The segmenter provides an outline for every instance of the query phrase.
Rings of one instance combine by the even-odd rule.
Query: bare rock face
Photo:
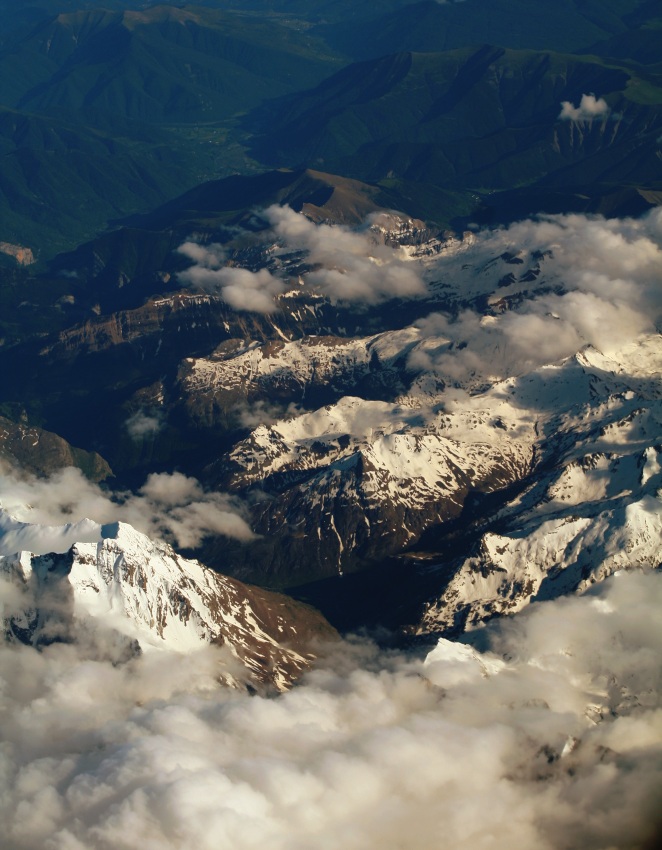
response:
[[[0,558],[0,568],[29,597],[30,603],[7,619],[6,628],[14,638],[37,645],[55,640],[69,640],[82,630],[95,635],[95,639],[113,647],[115,652],[160,651],[188,653],[212,644],[227,648],[219,677],[234,686],[273,686],[280,690],[287,688],[313,660],[313,642],[334,639],[335,633],[318,612],[286,597],[246,585],[211,571],[198,562],[180,557],[168,544],[153,541],[124,523],[103,526],[102,539],[97,543],[77,543],[65,553],[37,556],[26,553]]]
[[[68,442],[58,435],[40,428],[21,423],[17,423],[0,415],[0,458],[18,465],[23,469],[36,474],[45,475],[70,466],[77,467],[92,481],[100,481],[111,475],[111,469],[105,460],[96,452],[90,452],[71,446]]]
[[[0,242],[0,253],[4,254],[12,258],[20,266],[27,266],[35,264],[35,258],[31,248],[5,242]]]
[[[533,601],[581,591],[621,569],[658,567],[662,511],[659,447],[662,430],[662,389],[657,378],[662,362],[660,334],[646,334],[608,357],[589,345],[573,356],[514,377],[473,386],[453,407],[443,405],[445,393],[424,375],[412,383],[406,393],[391,402],[349,396],[311,411],[296,410],[272,423],[258,426],[212,467],[219,487],[252,496],[252,526],[261,536],[246,546],[232,548],[232,574],[289,588],[370,568],[376,584],[380,565],[390,556],[419,563],[430,598],[412,627],[418,634],[457,632],[497,615],[516,612]],[[217,392],[235,379],[243,387],[299,375],[312,382],[311,373],[292,355],[288,367],[258,347],[231,360],[199,365],[198,374],[207,376],[207,391]],[[370,341],[384,355],[387,340],[415,352],[418,343],[412,334],[404,346],[404,332],[391,332]],[[366,356],[348,358],[342,347],[334,354],[339,376],[347,363],[366,364]],[[331,361],[319,365],[315,375],[334,374]],[[451,537],[461,535],[461,557]],[[251,357],[250,375],[242,363]]]

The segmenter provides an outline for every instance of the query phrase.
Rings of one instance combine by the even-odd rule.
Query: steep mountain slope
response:
[[[316,220],[360,222],[364,214],[382,211],[388,195],[371,186],[321,173],[278,171],[255,177],[232,178],[207,184],[127,227],[95,240],[71,254],[59,257],[48,274],[34,278],[28,271],[8,275],[3,288],[5,344],[0,357],[7,365],[0,376],[3,398],[28,408],[31,416],[76,443],[77,437],[89,438],[89,416],[96,421],[95,449],[112,454],[111,464],[118,473],[135,450],[127,439],[124,421],[153,396],[165,396],[179,411],[172,424],[193,426],[193,433],[176,440],[183,446],[200,437],[198,415],[191,417],[183,409],[188,403],[174,386],[182,358],[212,352],[219,344],[231,339],[293,339],[309,334],[361,333],[366,317],[348,305],[334,305],[303,293],[282,302],[280,311],[270,315],[234,311],[215,294],[181,291],[183,283],[177,276],[190,261],[175,249],[192,236],[204,242],[223,243],[233,265],[254,269],[264,265],[295,278],[307,267],[300,251],[287,258],[273,256],[272,233],[266,220],[256,220],[254,210],[282,199]],[[406,316],[420,316],[421,306],[385,303],[374,318],[378,326],[399,327]],[[409,221],[404,230],[393,231],[392,239],[419,242],[432,235],[421,224]],[[76,413],[69,393],[92,401],[84,418]],[[133,393],[147,393],[131,401]],[[392,236],[379,233],[380,241]]]
[[[189,185],[193,174],[201,176],[210,165],[210,157],[206,152],[192,168],[189,147],[171,133],[141,128],[127,129],[119,119],[113,132],[100,131],[76,121],[42,116],[0,107],[0,204],[3,211],[3,240],[29,246],[37,258],[51,255],[95,234],[107,220],[123,214],[126,210],[149,209]]]
[[[614,0],[600,4],[564,0],[558,4],[497,2],[381,4],[382,16],[374,20],[374,8],[368,3],[250,3],[239,10],[224,2],[195,6],[144,4],[133,10],[118,1],[101,10],[86,2],[77,10],[43,1],[25,10],[26,26],[0,44],[0,149],[8,154],[0,163],[0,208],[6,223],[0,241],[26,246],[43,259],[96,234],[110,219],[146,210],[207,178],[258,171],[261,165],[309,165],[380,184],[384,193],[400,200],[390,206],[444,224],[475,213],[477,195],[537,183],[550,172],[540,209],[642,212],[640,195],[628,204],[601,199],[623,189],[659,190],[656,154],[657,122],[650,114],[661,100],[653,66],[631,71],[632,61],[655,62],[655,14],[638,0]],[[577,129],[554,125],[563,99],[574,105],[592,91],[607,97],[613,120]],[[475,54],[477,43],[484,42],[531,50],[594,51],[626,61],[620,77],[608,58],[604,64],[542,53],[529,56]],[[341,67],[348,57],[371,56],[376,64],[349,68],[324,83],[320,91],[284,106],[272,102],[285,94],[304,91]],[[464,58],[448,58],[406,69],[410,51],[438,51],[461,47]],[[522,206],[520,199],[501,197],[488,211],[497,221],[514,217]],[[599,154],[586,174],[557,172]],[[239,117],[265,102],[272,105],[246,123]],[[524,212],[536,205],[526,196]]]
[[[307,413],[295,411],[290,419],[259,427],[210,470],[217,487],[238,491],[257,487],[266,496],[253,507],[253,524],[264,538],[240,548],[231,545],[233,570],[270,584],[293,585],[366,566],[404,548],[435,547],[462,513],[466,524],[472,513],[495,509],[485,497],[522,482],[546,519],[550,473],[555,488],[568,467],[596,464],[611,435],[624,446],[606,453],[601,479],[608,478],[607,468],[630,464],[635,478],[640,456],[654,451],[660,428],[659,387],[653,378],[660,364],[659,336],[638,343],[612,360],[589,350],[555,368],[549,367],[475,392],[462,410],[443,411],[444,384],[417,380],[396,404],[346,396],[333,405]],[[410,361],[417,357],[417,333],[388,333],[374,339],[344,345],[320,339],[312,344],[258,348],[222,362],[195,361],[183,382],[182,392],[200,406],[210,394],[221,411],[237,406],[237,388],[250,397],[252,383],[272,399],[298,397],[297,385],[315,393],[317,383],[341,395],[344,386],[368,387],[369,362],[379,361],[382,374],[406,354]],[[572,509],[560,514],[559,525],[566,527],[585,499],[589,513],[614,509],[590,485],[579,486]],[[519,592],[525,601],[538,587],[522,577],[523,564],[512,566],[516,588],[504,598],[505,611]],[[452,587],[477,584],[465,570],[485,571],[479,558],[468,561]],[[596,577],[610,573],[591,546],[583,553]],[[645,538],[643,560],[653,566],[658,540],[654,531]],[[637,501],[634,487],[614,485],[621,494],[621,510]],[[512,523],[536,523],[526,518],[520,496],[512,508]],[[570,568],[556,588],[574,589],[581,580]],[[655,477],[645,476],[646,494],[656,495]],[[458,614],[444,596],[447,618]],[[490,605],[499,597],[489,578]],[[250,375],[242,373],[241,360],[250,366]],[[619,522],[617,515],[606,521],[610,528]],[[500,528],[506,519],[489,519]],[[553,565],[541,563],[536,569],[547,570]],[[642,435],[633,425],[641,420]]]
[[[660,47],[660,30],[662,22],[658,19],[638,28],[595,45],[591,49],[592,53],[621,60],[628,60],[641,65],[658,66],[662,63],[662,47]]]
[[[340,22],[321,30],[330,43],[357,59],[371,58],[399,51],[441,51],[489,42],[507,47],[576,52],[616,33],[626,32],[629,25],[629,17],[646,3],[641,0],[611,0],[607,2],[583,2],[579,0],[562,0],[550,4],[542,0],[469,0],[465,3],[438,3],[426,0],[394,11],[381,10],[368,21],[355,23],[350,27]]]
[[[58,256],[50,264],[49,271],[52,276],[84,282],[76,297],[87,297],[88,307],[99,303],[103,312],[141,305],[146,296],[168,292],[169,286],[177,288],[176,273],[186,267],[186,262],[176,249],[193,236],[199,242],[224,244],[241,264],[269,262],[260,234],[268,229],[267,223],[256,215],[257,211],[275,204],[287,205],[315,221],[353,226],[361,224],[370,214],[402,207],[404,199],[398,193],[370,184],[312,170],[280,169],[255,175],[233,176],[206,182],[144,215],[131,216],[120,222],[123,226],[102,235],[70,252]]]
[[[60,469],[71,467],[79,468],[90,480],[100,481],[111,475],[111,470],[107,463],[95,452],[89,452],[73,447],[56,434],[49,432],[37,427],[30,427],[25,423],[13,421],[0,414],[0,459],[25,471],[42,475],[48,475]]]
[[[296,95],[256,115],[254,124],[266,127],[252,150],[266,162],[306,163],[396,188],[399,181],[428,182],[442,188],[482,194],[534,184],[568,194],[581,188],[597,194],[605,187],[659,187],[659,134],[661,119],[662,89],[628,69],[586,58],[486,47],[431,54],[402,53],[350,66],[307,93]],[[595,113],[582,112],[583,99],[593,92],[598,99]]]
[[[660,27],[662,23],[659,6],[655,3],[645,2],[624,18],[629,30],[614,35],[610,38],[593,45],[588,52],[620,59],[627,59],[641,65],[658,65],[662,60],[662,50],[660,46]]]
[[[476,599],[466,590],[453,595],[475,567],[474,541],[538,531],[537,511],[556,476],[573,461],[588,466],[600,452],[611,453],[607,464],[618,464],[618,452],[600,444],[599,432],[623,421],[624,463],[632,465],[658,442],[659,298],[655,284],[660,266],[659,213],[640,220],[611,221],[578,216],[558,217],[459,236],[435,233],[410,218],[376,210],[365,223],[351,228],[315,222],[286,206],[235,210],[235,191],[247,184],[259,199],[265,185],[257,179],[229,181],[227,198],[219,197],[217,184],[189,197],[209,207],[207,221],[185,201],[161,211],[155,220],[173,223],[185,241],[168,273],[161,267],[166,251],[146,259],[164,287],[173,286],[167,274],[178,274],[179,292],[150,297],[141,307],[101,314],[51,336],[0,352],[0,361],[14,364],[2,372],[2,393],[75,444],[102,451],[126,489],[142,487],[147,472],[179,469],[213,491],[239,500],[256,536],[238,543],[212,527],[199,549],[203,562],[238,578],[296,592],[327,606],[324,611],[353,627],[371,621],[426,630],[446,630],[525,603],[543,587],[567,590],[581,585],[583,567],[563,558],[563,581],[546,582],[544,563],[532,569],[507,541],[495,544],[515,553],[505,581],[474,582]],[[264,197],[312,198],[307,211],[322,217],[328,198],[370,199],[369,188],[315,174],[273,172]],[[629,485],[617,510],[598,499],[615,530],[623,513],[656,493]],[[651,563],[653,532],[646,534],[632,563]],[[640,409],[649,425],[644,443],[630,425]],[[589,484],[577,502],[590,519],[595,493]],[[595,556],[593,577],[604,577],[617,562]]]
[[[230,489],[257,481],[271,497],[253,510],[253,526],[262,533],[269,531],[269,537],[246,550],[245,556],[233,551],[234,570],[241,576],[253,560],[265,565],[259,579],[265,583],[290,586],[355,570],[378,562],[417,541],[427,527],[448,524],[461,515],[469,494],[475,497],[508,487],[529,472],[534,455],[528,445],[504,439],[495,427],[493,435],[471,436],[463,440],[449,435],[429,420],[424,427],[406,426],[389,433],[389,426],[397,416],[389,406],[382,412],[363,400],[344,398],[326,420],[320,411],[299,417],[290,429],[283,424],[257,430],[246,444],[240,444],[228,457],[242,468],[226,482]],[[367,435],[361,435],[353,419],[370,421]],[[297,425],[305,431],[300,437]],[[379,412],[386,414],[380,423]]]
[[[4,225],[0,240],[29,246],[37,256],[48,257],[96,234],[110,219],[150,209],[207,178],[252,169],[225,120],[265,100],[316,83],[339,65],[320,41],[280,23],[211,9],[184,10],[167,5],[136,11],[82,10],[45,19],[0,47],[0,153],[0,205]]]
[[[243,0],[239,5],[233,0],[202,0],[193,4],[186,4],[198,10],[203,8],[217,10],[238,11],[269,18],[277,23],[286,23],[300,30],[314,23],[345,22],[371,19],[374,15],[374,5],[366,0],[288,0]],[[135,10],[137,6],[142,11],[156,7],[172,6],[181,9],[183,4],[169,0],[145,0],[138,4],[129,0],[106,0],[101,4],[96,0],[33,0],[19,6],[11,0],[0,0],[0,6],[8,33],[18,30],[64,13],[99,10],[100,4],[104,10],[118,11]],[[385,13],[410,4],[414,0],[380,0],[380,9]]]
[[[207,9],[184,9],[162,5],[142,11],[113,12],[93,10],[60,15],[35,27],[27,36],[0,54],[0,102],[38,114],[56,111],[82,116],[89,122],[113,122],[116,118],[150,122],[203,122],[218,121],[273,96],[322,78],[335,62],[318,41],[275,23]]]
[[[474,546],[472,556],[462,559],[442,596],[428,605],[419,627],[420,632],[463,629],[500,614],[516,612],[529,603],[583,590],[619,570],[637,568],[653,569],[660,566],[660,536],[662,532],[661,474],[659,437],[662,432],[662,388],[657,380],[662,360],[659,335],[629,346],[613,361],[590,348],[562,366],[552,378],[557,387],[559,404],[547,426],[549,459],[524,493],[503,509]],[[589,384],[593,403],[588,407],[579,384]]]
[[[251,414],[268,420],[207,470],[217,486],[251,494],[253,525],[265,536],[241,549],[231,544],[233,570],[244,577],[257,569],[261,582],[296,585],[338,572],[346,582],[352,569],[369,569],[367,584],[349,583],[346,591],[381,597],[381,581],[392,581],[392,572],[381,568],[387,555],[404,551],[409,569],[397,577],[401,605],[413,612],[406,595],[431,593],[435,585],[448,588],[425,617],[425,630],[453,629],[495,613],[518,609],[532,599],[579,589],[619,568],[658,564],[659,515],[656,449],[660,433],[660,337],[657,332],[619,346],[617,339],[603,338],[608,355],[589,347],[558,361],[526,336],[536,300],[545,305],[551,351],[556,321],[560,340],[568,330],[558,314],[569,278],[587,273],[580,268],[559,273],[554,254],[565,263],[563,242],[548,251],[521,249],[478,261],[473,235],[460,243],[427,243],[411,250],[429,270],[430,288],[443,295],[446,310],[478,310],[483,317],[439,321],[437,334],[424,320],[409,328],[351,340],[320,337],[299,342],[222,345],[212,358],[188,359],[180,373],[178,395],[185,397],[189,415],[210,427],[233,416],[248,425]],[[318,601],[333,596],[333,589],[320,583],[319,594],[311,584],[299,592]],[[595,468],[603,489],[573,470]],[[481,550],[467,561],[466,551],[485,534]],[[558,526],[558,544],[540,542]],[[497,326],[513,327],[513,337],[500,337]],[[483,333],[486,353],[471,352]],[[571,543],[578,534],[587,547]],[[561,497],[558,510],[548,504]],[[215,544],[206,551],[213,562]],[[300,408],[313,402],[312,413]]]
[[[269,684],[284,690],[311,662],[310,644],[314,638],[321,640],[333,638],[333,632],[318,613],[289,599],[235,582],[175,553],[170,546],[152,541],[125,524],[116,523],[102,528],[100,543],[76,543],[66,554],[32,555],[26,552],[0,558],[0,572],[31,597],[30,607],[20,608],[5,625],[14,638],[37,645],[59,640],[82,639],[88,629],[90,639],[120,655],[140,651],[190,652],[211,644],[227,647],[229,651],[218,677],[235,686]]]

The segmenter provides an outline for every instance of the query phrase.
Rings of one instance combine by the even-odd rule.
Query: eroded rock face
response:
[[[12,258],[20,266],[27,266],[35,264],[35,258],[31,248],[5,242],[0,242],[0,253],[4,254]]]
[[[268,563],[261,580],[292,585],[353,571],[416,543],[425,529],[458,518],[469,494],[495,492],[528,474],[533,458],[531,446],[502,436],[501,432],[488,424],[481,435],[462,439],[444,433],[443,426],[428,410],[401,409],[400,424],[397,406],[345,397],[336,405],[258,430],[229,456],[236,466],[226,481],[231,488],[257,484],[269,494],[253,508],[254,527],[263,537],[242,552],[233,550],[233,562],[249,571],[251,563]],[[254,549],[260,552],[259,558],[250,555]],[[419,416],[426,424],[413,424]],[[364,434],[357,423],[365,422]]]
[[[77,543],[67,553],[36,556],[28,553],[0,558],[2,571],[31,602],[7,620],[7,629],[16,639],[38,645],[55,640],[68,640],[82,629],[92,633],[96,641],[114,647],[114,652],[154,651],[191,652],[213,644],[228,649],[219,676],[231,685],[273,686],[283,691],[314,661],[314,642],[334,639],[335,632],[318,612],[291,599],[232,580],[176,553],[168,544],[155,542],[121,522],[103,528],[103,538],[97,543]]]

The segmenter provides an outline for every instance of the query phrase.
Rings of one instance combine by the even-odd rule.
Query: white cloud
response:
[[[265,216],[272,225],[276,235],[284,244],[282,251],[301,250],[306,252],[308,261],[321,267],[306,276],[306,282],[321,292],[333,302],[344,301],[367,303],[376,303],[392,298],[416,297],[426,294],[426,288],[416,268],[399,249],[379,243],[369,231],[352,231],[345,227],[315,224],[304,216],[285,206],[273,205],[265,211]]]
[[[559,115],[560,120],[568,120],[577,122],[582,121],[590,121],[596,118],[606,118],[610,112],[610,108],[607,103],[603,98],[598,98],[593,94],[583,94],[578,107],[576,107],[569,101],[562,101],[562,109]]]
[[[412,367],[434,370],[451,381],[462,382],[470,378],[504,377],[522,374],[537,366],[557,361],[575,353],[587,343],[609,355],[642,333],[653,331],[662,316],[662,210],[640,219],[608,220],[580,215],[553,216],[519,222],[509,227],[478,233],[474,244],[458,257],[441,258],[434,268],[435,275],[459,276],[458,262],[480,269],[504,253],[517,253],[525,259],[520,268],[527,270],[534,254],[545,253],[540,280],[544,283],[538,294],[538,283],[513,284],[521,295],[514,299],[512,309],[486,316],[471,310],[463,310],[455,317],[436,313],[418,322],[424,342],[410,357]],[[483,291],[501,294],[496,280]]]
[[[43,649],[0,646],[0,730],[6,744],[0,749],[0,808],[4,850],[178,850],[218,848],[292,850],[436,849],[485,848],[492,850],[604,850],[632,850],[652,841],[659,823],[659,798],[662,787],[662,633],[657,625],[662,596],[662,576],[629,574],[616,577],[588,596],[534,605],[528,612],[472,634],[472,642],[485,648],[482,653],[442,644],[428,663],[351,640],[329,650],[325,663],[293,690],[277,698],[253,697],[219,688],[216,677],[223,659],[212,649],[179,658],[155,652],[121,665],[101,662],[89,650],[60,644]]]
[[[148,437],[153,437],[162,430],[164,425],[162,416],[158,413],[148,413],[143,410],[138,410],[127,419],[125,426],[132,439],[138,441]]]
[[[393,298],[417,297],[425,294],[426,288],[417,269],[400,250],[379,243],[369,231],[354,231],[342,226],[318,225],[286,206],[273,205],[262,214],[273,227],[273,233],[279,244],[275,255],[303,251],[312,270],[303,277],[305,285],[334,302],[350,302],[372,304]],[[287,282],[266,269],[255,272],[225,264],[225,255],[220,247],[215,245],[206,247],[188,241],[177,250],[194,261],[194,265],[179,275],[183,282],[218,295],[235,309],[264,313],[273,312],[277,307],[276,298],[288,288]]]
[[[74,527],[26,531],[4,539],[3,551],[22,540],[45,538],[39,545],[42,551],[66,551],[67,547],[57,549],[73,537],[82,542],[76,533],[94,534],[79,522],[85,518],[99,524],[124,521],[151,537],[164,539],[182,547],[196,547],[207,535],[218,534],[247,541],[255,537],[245,517],[242,503],[226,494],[205,491],[197,480],[179,473],[152,473],[138,493],[122,492],[111,494],[86,479],[78,469],[68,467],[45,479],[28,476],[19,477],[7,467],[0,466],[0,506],[18,521],[44,526],[73,523]]]
[[[210,269],[218,269],[224,264],[226,257],[226,252],[222,245],[215,243],[206,246],[192,241],[187,241],[178,248],[177,252],[193,261],[196,265]]]
[[[254,272],[247,269],[230,266],[219,268],[211,268],[205,264],[193,266],[178,276],[185,283],[190,284],[207,292],[218,295],[233,308],[238,310],[262,313],[269,313],[278,309],[274,298],[285,291],[286,287],[285,283],[265,269]]]
[[[23,551],[31,552],[38,555],[46,554],[54,552],[61,553],[66,552],[75,542],[98,542],[101,538],[101,525],[88,519],[57,526],[53,525],[41,525],[22,522],[15,519],[0,509],[0,555],[10,555]]]
[[[195,264],[178,276],[185,283],[219,296],[235,309],[245,311],[264,313],[273,312],[277,306],[273,298],[285,290],[284,282],[273,276],[265,269],[261,269],[257,272],[226,265],[226,255],[224,247],[215,243],[208,246],[189,241],[179,247],[177,251],[192,260]]]

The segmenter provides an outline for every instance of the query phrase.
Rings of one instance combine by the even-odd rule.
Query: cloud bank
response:
[[[412,367],[435,370],[451,381],[461,382],[478,377],[508,377],[571,356],[588,343],[608,355],[644,333],[653,331],[662,318],[662,211],[658,210],[641,219],[608,220],[580,215],[555,216],[520,222],[506,228],[478,233],[474,245],[461,255],[461,263],[471,260],[476,269],[511,251],[523,258],[521,269],[526,270],[542,255],[540,279],[523,284],[516,281],[502,290],[496,282],[484,290],[493,305],[490,315],[465,308],[455,315],[435,313],[417,323],[427,343],[414,352],[410,360]],[[454,275],[459,259],[442,259],[435,268],[435,274]],[[510,295],[513,305],[501,312],[500,300]]]
[[[662,575],[619,574],[590,595],[534,605],[524,614],[471,634],[471,645],[442,642],[426,661],[396,653],[385,653],[359,640],[329,650],[325,663],[289,693],[272,699],[224,690],[215,681],[222,659],[211,649],[176,659],[158,652],[115,665],[102,662],[83,647],[53,645],[40,652],[22,646],[0,646],[0,726],[5,743],[0,750],[0,808],[4,850],[215,850],[219,848],[291,850],[365,850],[489,848],[493,850],[633,850],[653,844],[660,825],[659,801],[662,784],[662,636],[658,616],[662,599]]]
[[[611,110],[606,101],[602,98],[597,98],[592,94],[583,94],[581,98],[579,106],[575,107],[570,101],[563,101],[561,111],[559,115],[559,119],[577,122],[584,121],[590,121],[596,118],[606,118],[609,114]]]
[[[97,524],[124,521],[151,537],[165,540],[184,548],[197,547],[207,535],[222,535],[241,540],[249,540],[255,537],[247,522],[240,502],[225,494],[205,491],[198,480],[179,473],[151,473],[137,493],[123,492],[111,494],[86,479],[77,468],[66,468],[45,479],[29,476],[17,477],[16,473],[0,464],[0,505],[6,513],[20,522],[43,526],[39,529],[19,529],[16,524],[1,537],[3,529],[0,524],[0,554],[8,554],[24,549],[36,552],[33,546],[38,546],[41,552],[66,551],[73,542],[93,542],[98,539]],[[89,526],[80,522],[84,517],[92,521]]]
[[[426,287],[417,270],[400,250],[378,243],[367,230],[357,231],[341,226],[318,225],[286,206],[272,205],[261,214],[272,227],[277,246],[273,252],[276,257],[297,251],[303,252],[311,270],[304,275],[304,286],[329,299],[332,303],[345,302],[374,304],[393,298],[417,297],[425,294]],[[218,245],[203,246],[189,241],[177,249],[195,264],[179,275],[181,281],[219,296],[235,309],[269,314],[278,308],[276,298],[289,288],[288,281],[263,268],[255,272],[229,265],[223,248]]]

